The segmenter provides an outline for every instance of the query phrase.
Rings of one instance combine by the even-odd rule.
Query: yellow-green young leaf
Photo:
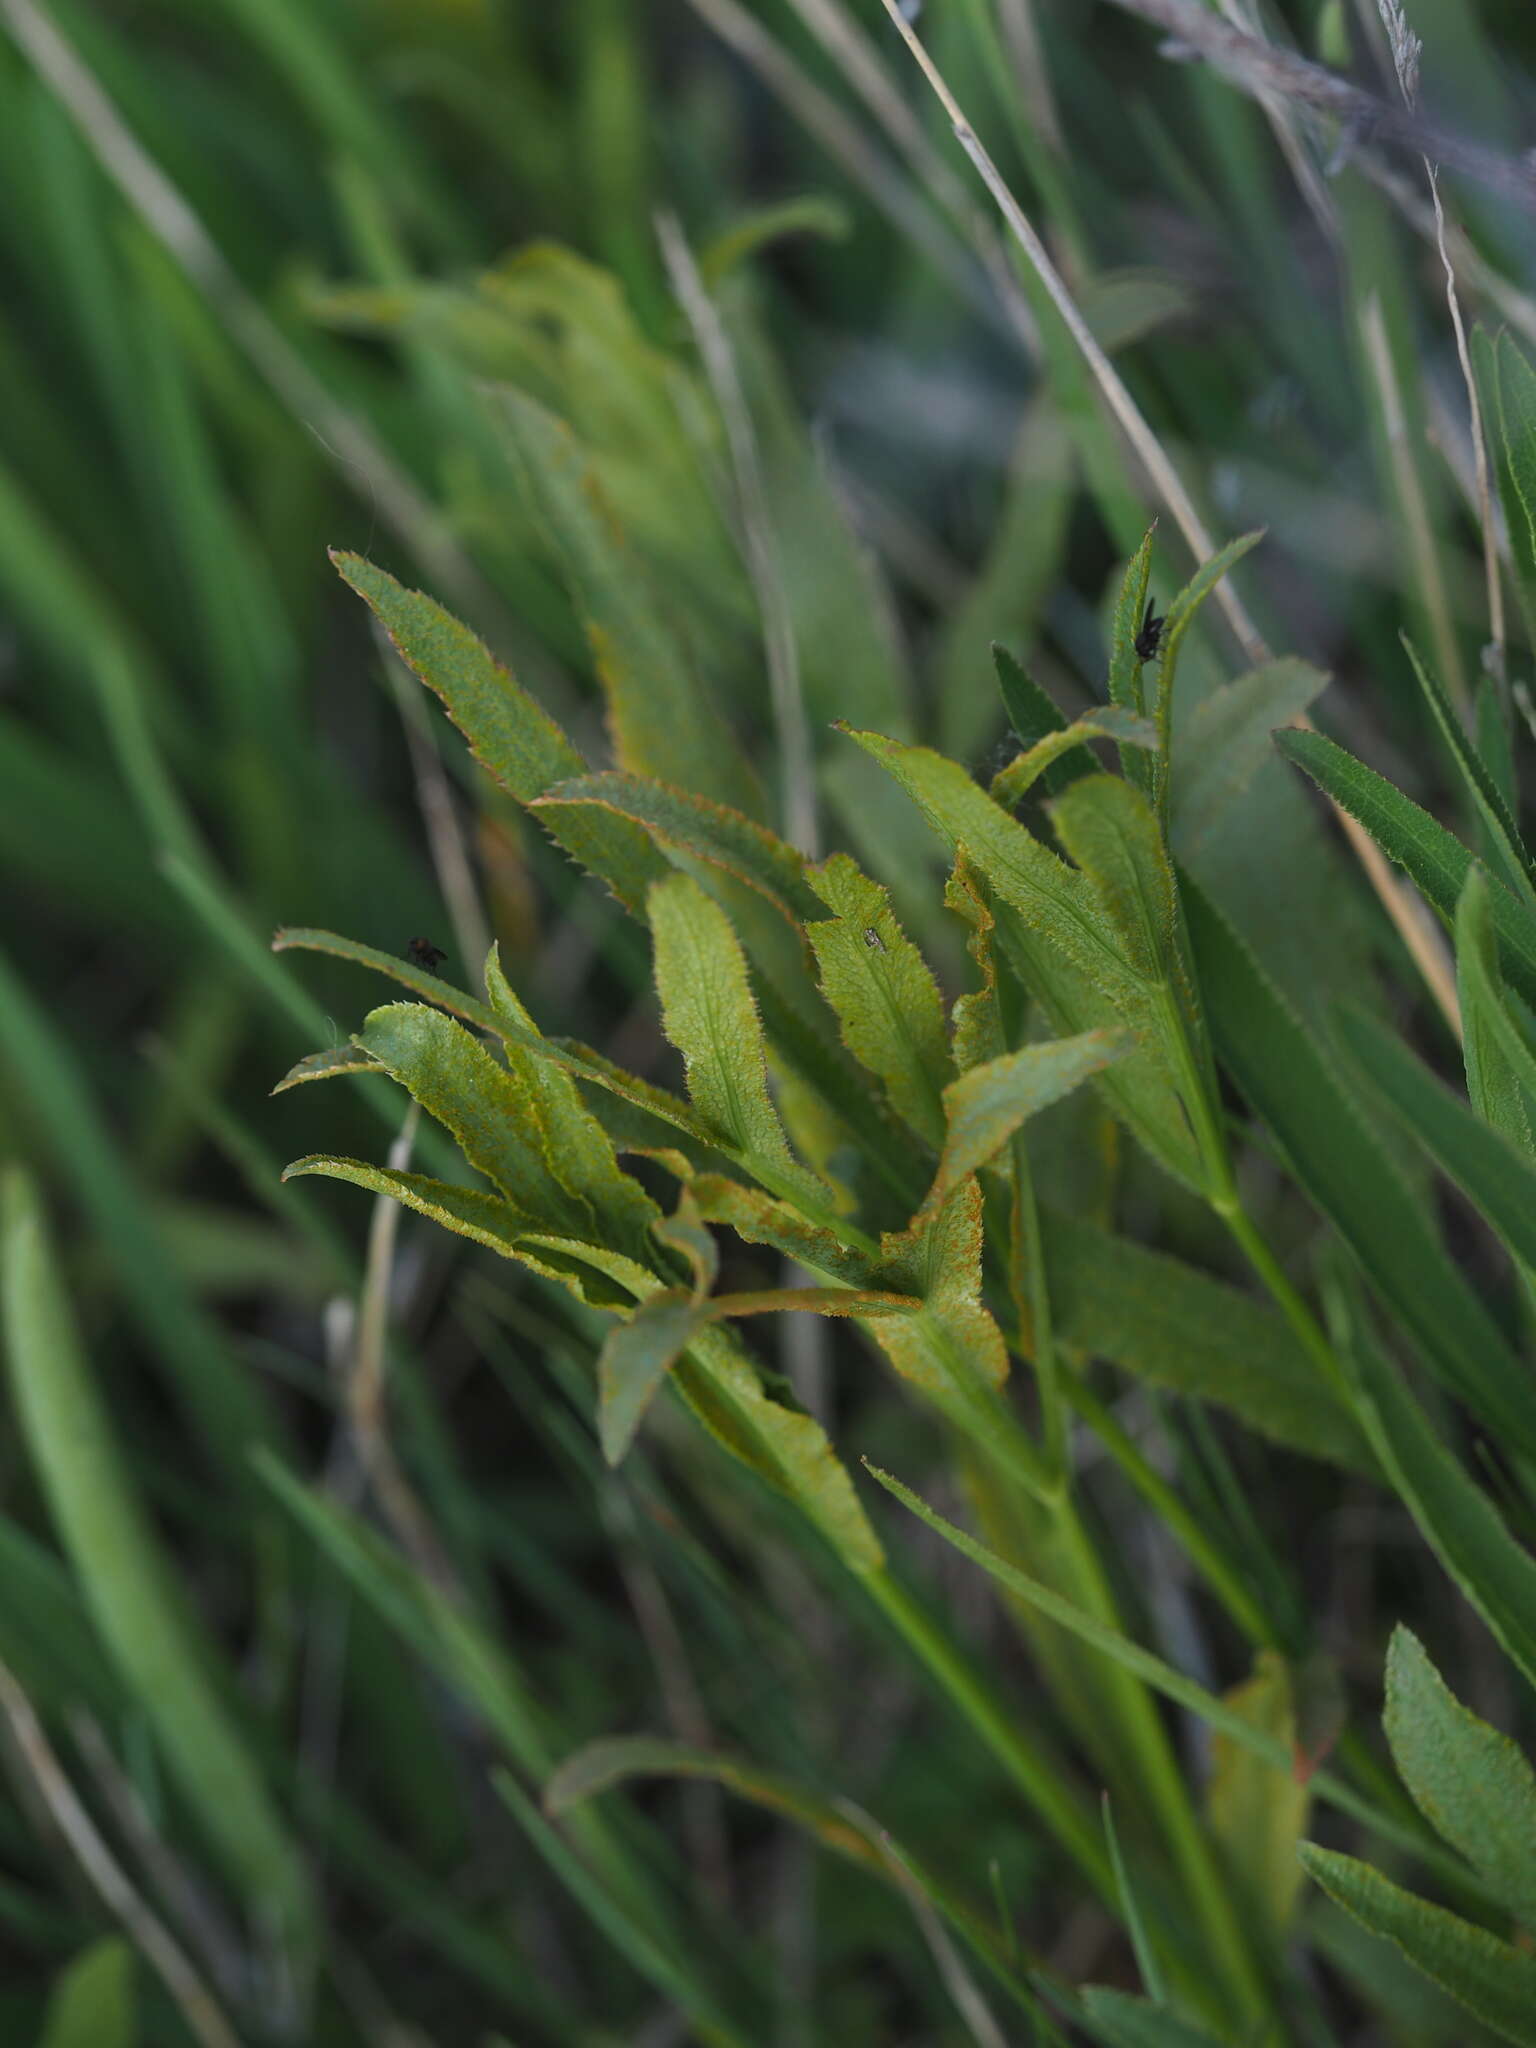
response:
[[[590,1207],[577,1201],[553,1177],[535,1100],[522,1075],[514,1075],[496,1061],[483,1043],[441,1012],[418,1005],[395,1004],[371,1012],[356,1040],[454,1137],[468,1162],[491,1181],[517,1210],[557,1235],[596,1239],[598,1226]]]
[[[692,1105],[720,1142],[777,1192],[818,1205],[830,1200],[830,1191],[794,1160],[769,1094],[764,1039],[741,948],[725,913],[690,877],[679,873],[651,888],[647,906],[654,939],[656,978],[666,1036],[683,1055]]]
[[[1536,2048],[1536,1956],[1516,1948],[1454,1914],[1391,1883],[1368,1864],[1306,1843],[1300,1851],[1304,1868],[1327,1893],[1373,1933],[1393,1943],[1410,1963],[1507,2040],[1526,2048]]]
[[[862,1283],[879,1260],[879,1247],[852,1226],[842,1222],[839,1228],[810,1220],[794,1205],[718,1174],[695,1175],[689,1186],[704,1220],[725,1224],[746,1242],[768,1246],[806,1266],[852,1284]]]
[[[804,1313],[853,1318],[910,1317],[919,1314],[923,1305],[916,1297],[879,1289],[863,1289],[828,1286],[757,1290],[715,1295],[703,1306],[707,1321],[722,1321],[768,1313]]]
[[[598,1240],[643,1263],[653,1255],[652,1227],[659,1217],[658,1207],[631,1176],[619,1168],[613,1145],[596,1116],[587,1108],[569,1071],[542,1055],[542,1042],[529,1014],[511,988],[500,965],[499,948],[493,946],[486,965],[486,986],[493,1014],[503,1028],[506,1068],[530,1103],[548,1171],[584,1213],[594,1217]]]
[[[859,1501],[850,1477],[815,1418],[772,1397],[731,1332],[718,1326],[698,1330],[687,1353],[674,1368],[674,1380],[696,1414],[727,1449],[801,1509],[849,1569],[860,1575],[880,1569],[883,1551]]]
[[[1155,780],[1160,813],[1166,820],[1168,787],[1171,770],[1172,723],[1177,670],[1183,644],[1202,606],[1231,568],[1264,537],[1259,530],[1236,539],[1207,560],[1169,605],[1162,633],[1155,715],[1160,737],[1160,756]]]
[[[960,847],[998,895],[1018,912],[1028,928],[1059,952],[1111,1000],[1135,1004],[1137,991],[1123,954],[1087,880],[1044,846],[990,798],[960,765],[935,752],[866,732],[851,732],[851,737],[891,772],[935,828],[957,852]]]
[[[953,1008],[952,1058],[960,1075],[1006,1052],[1006,1038],[999,1007],[995,953],[996,920],[986,900],[983,884],[962,848],[958,851],[955,867],[946,884],[945,903],[968,928],[967,949],[979,973],[979,987],[957,998]]]
[[[669,1217],[659,1217],[652,1224],[652,1236],[683,1257],[691,1272],[694,1299],[701,1302],[716,1285],[719,1266],[718,1248],[713,1234],[707,1227],[692,1190],[685,1180],[679,1194],[676,1213]]]
[[[638,1306],[632,1316],[614,1325],[605,1339],[598,1360],[599,1399],[598,1420],[601,1448],[610,1467],[618,1465],[628,1450],[649,1405],[669,1371],[701,1325],[701,1307],[692,1293],[681,1288],[656,1292]]]
[[[284,1179],[315,1175],[335,1179],[395,1200],[457,1234],[522,1263],[568,1287],[580,1299],[596,1307],[628,1306],[638,1288],[612,1278],[618,1255],[589,1244],[558,1250],[536,1221],[496,1195],[414,1174],[329,1155],[310,1155],[285,1168]],[[639,1292],[653,1282],[643,1267],[627,1265],[625,1271],[637,1275]]]
[[[273,1095],[312,1081],[364,1073],[377,1069],[377,1062],[362,1048],[349,1044],[316,1052],[298,1061],[270,1091]]]
[[[1115,607],[1111,639],[1111,656],[1108,681],[1111,703],[1138,714],[1146,710],[1141,680],[1142,660],[1135,648],[1145,620],[1151,569],[1151,556],[1157,527],[1150,527],[1125,573]]]
[[[498,393],[541,520],[556,541],[608,703],[620,767],[640,775],[657,775],[750,814],[762,810],[759,787],[732,733],[696,672],[690,651],[664,619],[647,586],[645,567],[630,551],[591,457],[567,426],[527,396],[508,390]]]
[[[1101,706],[1059,731],[1048,733],[1019,755],[993,778],[989,792],[994,801],[1011,810],[1016,808],[1044,772],[1094,738],[1110,739],[1122,746],[1154,753],[1158,744],[1157,730],[1150,720],[1114,704]],[[1096,768],[1092,755],[1086,759]]]
[[[115,1936],[101,1939],[72,1961],[55,1983],[35,2048],[133,2048],[138,2036],[134,2007],[135,1954],[127,1941]]]
[[[938,1172],[924,1208],[946,1199],[955,1185],[988,1164],[1029,1117],[1057,1101],[1133,1048],[1127,1035],[1097,1030],[1072,1038],[1025,1047],[970,1069],[945,1090],[944,1104],[947,1126]]]
[[[1273,1951],[1283,1946],[1303,1877],[1297,1853],[1310,1813],[1310,1792],[1296,1770],[1281,1771],[1219,1733],[1214,1740],[1207,1804],[1210,1827],[1244,1902],[1244,1919]],[[1284,1659],[1271,1650],[1259,1652],[1252,1677],[1225,1694],[1225,1705],[1292,1752],[1296,1746],[1296,1715],[1290,1674]]]
[[[0,1304],[14,1400],[27,1451],[100,1639],[156,1738],[164,1761],[230,1881],[254,1916],[278,1927],[302,1976],[314,1934],[312,1894],[299,1852],[270,1799],[262,1772],[208,1672],[205,1634],[191,1616],[135,1490],[81,1345],[35,1189],[20,1168],[6,1173],[0,1205]]]
[[[1100,1084],[1117,1115],[1165,1169],[1194,1189],[1202,1186],[1201,1162],[1186,1116],[1155,1046],[1146,992],[1089,878],[1046,848],[988,797],[958,764],[925,749],[908,747],[879,735],[854,733],[853,737],[890,770],[936,829],[986,884],[999,939],[1026,985],[1061,1037],[1100,1027],[1128,1027],[1144,1040],[1144,1050],[1106,1070]]]
[[[803,856],[753,819],[725,805],[664,782],[630,774],[609,772],[582,776],[556,785],[533,806],[552,823],[569,811],[604,810],[638,824],[663,851],[679,853],[720,868],[768,899],[797,931],[801,920],[819,914],[817,899],[805,885]]]
[[[859,1061],[879,1078],[896,1113],[933,1146],[942,1142],[945,1121],[940,1096],[953,1071],[947,1046],[942,1001],[930,969],[892,915],[886,890],[866,877],[847,854],[837,854],[807,874],[810,886],[835,917],[807,924],[806,932],[815,953],[822,991],[838,1018],[844,1042]]]
[[[1492,923],[1488,883],[1481,868],[1471,868],[1457,904],[1455,920],[1458,987],[1463,1026],[1463,1053],[1469,1097],[1479,1116],[1528,1154],[1536,1150],[1530,1119],[1530,1099],[1536,1091],[1536,1058],[1509,1009],[1498,970],[1498,951]]]
[[[1397,1769],[1420,1810],[1438,1833],[1476,1868],[1515,1918],[1528,1930],[1536,1930],[1536,1774],[1516,1744],[1461,1705],[1447,1687],[1416,1637],[1401,1625],[1394,1631],[1387,1659],[1384,1725]]]
[[[408,669],[437,694],[478,760],[501,786],[526,805],[555,784],[583,774],[587,765],[564,733],[474,634],[428,596],[404,588],[394,578],[356,554],[332,552],[337,571],[371,607]],[[663,864],[641,831],[619,819],[595,813],[562,817],[557,837],[574,858],[611,886],[638,913],[648,883],[663,871]]]
[[[998,1389],[1008,1374],[1008,1357],[1003,1337],[982,1296],[983,1197],[974,1176],[959,1183],[945,1201],[918,1217],[908,1232],[883,1237],[878,1282],[897,1291],[918,1297],[923,1305],[918,1315],[876,1323],[872,1331],[900,1374],[947,1408],[970,1403],[979,1388]]]

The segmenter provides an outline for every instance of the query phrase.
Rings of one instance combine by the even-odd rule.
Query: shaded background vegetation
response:
[[[326,1932],[314,2041],[668,2041],[676,2002],[596,1930],[546,1838],[488,1792],[496,1716],[401,1640],[250,1471],[259,1439],[352,1510],[372,1498],[346,1389],[368,1221],[362,1206],[277,1176],[316,1140],[314,1097],[267,1093],[295,1058],[343,1038],[374,994],[355,968],[267,952],[276,923],[329,926],[396,953],[425,936],[469,986],[488,931],[538,1019],[667,1079],[640,938],[481,777],[328,568],[328,545],[369,553],[465,616],[596,755],[604,748],[595,669],[508,389],[592,453],[647,591],[685,630],[703,693],[774,775],[775,729],[752,595],[690,335],[657,250],[656,211],[675,211],[725,309],[763,444],[819,766],[819,832],[880,872],[955,991],[962,954],[906,810],[844,757],[834,717],[907,732],[989,770],[1006,731],[988,646],[1002,640],[1072,709],[1102,690],[1104,597],[1156,508],[875,4],[608,0],[224,0],[202,5],[0,5],[0,1131],[47,1192],[98,1385],[262,1766],[318,1869]],[[1136,21],[1088,0],[933,0],[920,26],[1220,537],[1267,526],[1244,589],[1271,642],[1336,672],[1318,715],[1431,808],[1448,793],[1397,633],[1406,622],[1468,692],[1488,638],[1462,391],[1420,165],[1301,128],[1302,184],[1262,108]],[[546,1753],[629,1728],[730,1747],[860,1804],[1006,1913],[1064,1976],[1135,1981],[1109,1919],[1054,1908],[1050,1858],[967,1740],[779,1513],[684,1434],[663,1429],[615,1476],[596,1454],[589,1383],[601,1322],[530,1279],[407,1220],[392,1260],[390,1429],[453,1577],[501,1640]],[[966,2039],[950,1986],[901,1897],[832,1865],[790,1829],[701,1788],[648,1790],[624,1821],[684,1904],[697,1966],[761,2041]],[[1469,1700],[1508,1726],[1508,1683],[1375,1489],[1114,1378],[1103,1391],[1303,1646],[1329,1651],[1368,1723],[1392,1621],[1413,1618]],[[0,1448],[0,1648],[138,1887],[179,1920],[252,2040],[294,2032],[258,1938],[233,1915],[59,1550],[29,1462],[9,1429]],[[1301,787],[1274,766],[1254,833],[1232,848],[1232,900],[1265,904],[1270,964],[1309,1011],[1346,988],[1394,1009],[1437,1060],[1450,1046],[1388,927]],[[16,1762],[0,1814],[0,2028],[32,2040],[59,1974],[109,1923]],[[1416,0],[1428,103],[1449,122],[1511,151],[1530,138],[1536,27],[1523,6]],[[1091,1459],[1084,1480],[1142,1636],[1215,1686],[1243,1675],[1243,1650],[1135,1496]],[[829,1408],[835,1437],[956,1504],[929,1428],[850,1341],[794,1328],[776,1359]],[[1314,1898],[1321,2039],[1468,2040]],[[1234,1273],[1207,1220],[1131,1156],[1110,1188],[1079,1127],[1063,1124],[1051,1170],[1141,1238]],[[1457,186],[1470,309],[1533,339],[1532,218]],[[1261,10],[1268,32],[1391,90],[1373,12],[1302,0]],[[912,1566],[1020,1701],[1036,1706],[1028,1654],[984,1589],[921,1549]],[[325,1142],[381,1157],[398,1109],[331,1092]],[[143,2042],[185,2039],[151,1973],[139,1972]],[[1458,1209],[1446,1218],[1474,1273],[1502,1286],[1499,1256]],[[1190,662],[1209,682],[1234,666],[1216,626]],[[1168,533],[1154,578],[1165,597],[1191,566]],[[1301,1258],[1316,1227],[1297,1204],[1273,1228]],[[816,33],[853,23],[854,57]],[[1032,23],[1041,68],[1014,62]]]

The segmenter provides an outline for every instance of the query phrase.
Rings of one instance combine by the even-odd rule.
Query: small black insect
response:
[[[446,958],[446,954],[429,940],[421,937],[412,937],[409,942],[408,951],[411,962],[433,973]]]
[[[1155,614],[1155,598],[1149,597],[1145,619],[1134,643],[1136,655],[1143,663],[1155,660],[1159,655],[1166,618]]]
[[[887,951],[885,943],[876,929],[871,926],[865,928],[863,935],[866,946],[873,950]]]

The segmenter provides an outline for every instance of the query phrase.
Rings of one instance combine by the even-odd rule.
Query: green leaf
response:
[[[1485,1216],[1515,1256],[1536,1271],[1536,1165],[1456,1097],[1395,1034],[1362,1011],[1342,1007],[1334,1013],[1340,1037],[1364,1073],[1419,1143]]]
[[[1297,1852],[1310,1812],[1310,1791],[1295,1767],[1282,1773],[1219,1733],[1214,1739],[1207,1805],[1210,1827],[1243,1898],[1245,1922],[1259,1933],[1272,1953],[1280,1953],[1291,1921],[1302,1878]],[[1293,1754],[1297,1747],[1296,1718],[1290,1674],[1284,1659],[1272,1650],[1260,1651],[1251,1677],[1225,1694],[1225,1703]]]
[[[1531,890],[1531,860],[1521,838],[1519,829],[1492,774],[1467,735],[1459,717],[1436,676],[1425,666],[1412,642],[1404,634],[1403,643],[1449,753],[1481,819],[1490,844],[1499,852],[1507,881],[1522,896],[1528,908],[1536,905],[1536,893]]]
[[[1068,722],[1047,693],[1006,649],[995,643],[992,650],[998,683],[1011,727],[1025,752],[1049,736],[1066,731]],[[1085,747],[1049,762],[1044,769],[1045,786],[1050,793],[1058,793],[1079,775],[1097,772],[1099,763]]]
[[[1146,718],[1113,704],[1097,707],[1067,727],[1042,736],[993,777],[989,792],[995,802],[1013,811],[1044,773],[1081,751],[1088,764],[1086,768],[1074,764],[1076,770],[1066,778],[1067,787],[1086,773],[1098,773],[1098,765],[1083,744],[1092,739],[1111,739],[1121,747],[1155,753],[1158,743],[1157,728]]]
[[[942,999],[927,963],[893,917],[886,890],[866,877],[850,857],[839,853],[808,873],[810,887],[835,916],[808,924],[805,932],[815,953],[822,991],[838,1018],[844,1043],[864,1066],[879,1077],[895,1112],[934,1147],[942,1142],[945,1112],[940,1097],[953,1072],[947,1044]]]
[[[879,1325],[874,1334],[898,1371],[931,1398],[948,1407],[966,1407],[979,1387],[1000,1388],[1008,1373],[1007,1346],[982,1296],[983,1199],[975,1178],[960,1182],[944,1202],[918,1217],[908,1232],[883,1238],[878,1278],[886,1285],[922,1300],[919,1315]]]
[[[650,1272],[598,1246],[563,1243],[542,1233],[538,1222],[495,1194],[334,1155],[312,1155],[291,1163],[284,1171],[283,1180],[307,1176],[331,1178],[392,1199],[461,1236],[526,1265],[570,1289],[580,1299],[596,1307],[626,1306],[654,1282]]]
[[[596,1240],[600,1232],[593,1209],[556,1180],[551,1163],[551,1135],[541,1116],[539,1099],[521,1071],[515,1074],[498,1063],[480,1040],[437,1010],[414,1004],[393,1004],[371,1012],[356,1039],[456,1140],[469,1163],[492,1182],[516,1210],[556,1235]]]
[[[725,1224],[746,1242],[769,1246],[799,1263],[854,1285],[866,1279],[881,1255],[877,1245],[845,1224],[840,1230],[809,1220],[798,1207],[718,1174],[702,1174],[690,1181],[690,1191],[704,1220]]]
[[[333,550],[331,558],[342,577],[369,604],[407,667],[438,696],[478,760],[499,784],[523,804],[531,804],[554,785],[585,774],[586,762],[559,727],[469,629],[425,594],[409,590],[361,556]],[[562,816],[559,839],[576,860],[613,887],[631,908],[639,912],[647,886],[664,868],[642,831],[606,813]]]
[[[1002,1056],[1008,1046],[999,1004],[995,950],[996,920],[985,896],[984,885],[961,849],[946,885],[944,902],[968,928],[967,949],[977,969],[980,986],[958,997],[953,1008],[952,1058],[962,1076],[976,1066]]]
[[[1280,1319],[1248,1296],[1166,1254],[1157,1253],[1048,1204],[1039,1212],[1057,1342],[1088,1357],[1103,1358],[1157,1387],[1224,1406],[1242,1422],[1280,1444],[1357,1469],[1371,1469],[1372,1461],[1358,1426],[1342,1405],[1325,1396],[1313,1364]]]
[[[1309,708],[1330,681],[1326,673],[1301,660],[1287,658],[1266,663],[1217,688],[1197,706],[1178,736],[1179,768],[1171,786],[1172,844],[1180,860],[1190,861],[1243,800],[1260,771],[1272,758],[1274,729],[1290,725]]]
[[[504,1055],[508,1073],[526,1094],[550,1173],[579,1208],[595,1220],[597,1240],[645,1264],[655,1248],[651,1231],[659,1216],[657,1206],[632,1177],[619,1168],[613,1146],[601,1124],[585,1104],[568,1069],[544,1056],[542,1040],[529,1014],[510,986],[500,964],[499,948],[493,945],[486,966],[487,993],[504,1040]]]
[[[555,541],[607,700],[620,767],[639,775],[657,775],[750,814],[762,809],[758,785],[725,719],[697,672],[690,652],[649,591],[644,563],[631,550],[593,456],[565,423],[524,394],[502,386],[496,395],[521,461],[538,519]]]
[[[885,1559],[849,1477],[819,1423],[810,1416],[773,1398],[732,1334],[721,1327],[706,1327],[695,1334],[688,1353],[674,1366],[674,1380],[699,1417],[724,1446],[802,1510],[849,1570],[860,1576],[880,1569]]]
[[[1501,980],[1490,903],[1490,887],[1481,867],[1471,868],[1457,906],[1455,924],[1459,996],[1463,1025],[1463,1050],[1469,1096],[1478,1115],[1528,1155],[1536,1150],[1531,1128],[1531,1098],[1536,1095],[1536,1057],[1510,1011]]]
[[[663,852],[675,852],[719,867],[769,900],[796,930],[801,920],[820,914],[817,899],[806,885],[803,856],[751,817],[690,791],[636,775],[610,772],[581,776],[557,784],[530,806],[546,818],[563,842],[569,835],[556,824],[569,813],[596,809],[635,822]]]
[[[0,1304],[13,1396],[26,1447],[97,1632],[154,1735],[162,1757],[225,1872],[252,1912],[276,1921],[299,1969],[314,1937],[313,1898],[299,1851],[268,1794],[265,1777],[210,1673],[202,1626],[191,1617],[170,1564],[129,1477],[117,1436],[84,1353],[36,1191],[21,1168],[11,1168],[0,1191]]]
[[[36,2048],[134,2048],[139,2037],[134,2008],[135,1957],[131,1945],[119,1936],[101,1938],[71,1962],[54,1984]]]
[[[1515,1948],[1452,1913],[1396,1886],[1367,1864],[1307,1843],[1300,1852],[1304,1868],[1333,1898],[1373,1933],[1393,1943],[1418,1969],[1508,2041],[1536,2048],[1536,1957]]]
[[[1414,1635],[1401,1626],[1395,1629],[1388,1652],[1384,1725],[1397,1769],[1420,1810],[1444,1840],[1461,1853],[1526,1929],[1536,1928],[1536,1774],[1516,1744],[1458,1703]]]
[[[327,930],[281,926],[273,936],[272,949],[277,952],[293,949],[323,953],[367,967],[404,986],[479,1029],[495,1033],[498,1027],[493,1013],[476,998],[412,963]],[[354,1058],[363,1059],[362,1048],[351,1047]],[[324,1061],[325,1053],[310,1056]]]
[[[1474,336],[1485,395],[1491,395],[1490,413],[1496,419],[1502,460],[1498,466],[1501,495],[1507,519],[1517,581],[1531,616],[1536,600],[1536,375],[1523,351],[1505,330],[1492,340],[1481,330]]]
[[[1198,889],[1186,885],[1184,898],[1201,985],[1221,1058],[1284,1149],[1301,1184],[1353,1251],[1388,1307],[1422,1351],[1441,1379],[1513,1442],[1536,1446],[1536,1434],[1524,1390],[1525,1374],[1484,1305],[1446,1253],[1429,1218],[1341,1083],[1315,1034],[1302,1025],[1231,928]]]
[[[1368,1333],[1359,1328],[1346,1348],[1360,1417],[1379,1460],[1430,1547],[1532,1685],[1536,1685],[1536,1560],[1516,1541],[1486,1494],[1470,1481],[1394,1367],[1381,1357]]]
[[[599,1435],[604,1457],[612,1467],[620,1463],[633,1441],[646,1410],[670,1370],[700,1327],[701,1315],[697,1300],[688,1290],[675,1289],[654,1293],[627,1319],[613,1326],[605,1339],[599,1359]]]
[[[1051,821],[1059,839],[1079,869],[1090,878],[1105,915],[1117,935],[1125,959],[1140,979],[1174,985],[1178,977],[1177,937],[1178,909],[1173,874],[1149,803],[1135,787],[1117,777],[1103,774],[1078,781],[1051,806]]]
[[[909,747],[876,734],[851,735],[890,770],[957,855],[963,851],[971,868],[987,882],[999,937],[1030,992],[1040,1001],[1058,1037],[1092,1029],[1126,1027],[1149,1039],[1153,1036],[1147,996],[1088,877],[1059,859],[990,799],[958,765],[926,749]],[[1182,1106],[1154,1049],[1145,1049],[1105,1070],[1100,1083],[1111,1106],[1159,1163],[1192,1188],[1202,1185],[1201,1163]]]
[[[1402,866],[1441,916],[1451,923],[1475,858],[1462,843],[1385,779],[1319,733],[1287,730],[1274,735],[1281,752],[1307,772],[1321,789],[1367,829],[1390,859]],[[1490,884],[1491,916],[1504,953],[1505,970],[1525,1001],[1536,1003],[1536,923],[1501,884]]]
[[[1096,2038],[1108,2048],[1224,2048],[1219,2039],[1169,2009],[1125,1993],[1099,1987],[1087,1987],[1081,1994],[1082,2007]]]
[[[1100,1030],[1065,1039],[1030,1045],[972,1068],[943,1091],[947,1128],[937,1176],[924,1205],[926,1209],[946,1199],[957,1184],[989,1163],[1028,1118],[1062,1098],[1133,1048],[1127,1036]]]
[[[654,937],[656,977],[666,1035],[683,1055],[692,1105],[711,1133],[775,1192],[819,1206],[831,1200],[830,1191],[794,1160],[769,1094],[763,1034],[741,949],[724,911],[689,876],[678,874],[651,887],[647,908]]]

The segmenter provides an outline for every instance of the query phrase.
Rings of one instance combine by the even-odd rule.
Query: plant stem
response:
[[[916,1655],[947,1698],[995,1756],[1058,1841],[1075,1860],[1106,1905],[1117,1911],[1117,1896],[1112,1868],[1100,1831],[1087,1810],[1069,1790],[1057,1760],[1038,1749],[965,1656],[906,1589],[884,1570],[865,1575],[862,1581],[876,1605]]]
[[[1258,1602],[1177,1491],[1146,1459],[1106,1404],[1077,1379],[1068,1375],[1064,1381],[1064,1398],[1092,1429],[1194,1564],[1241,1632],[1258,1647],[1279,1647],[1279,1635]]]

